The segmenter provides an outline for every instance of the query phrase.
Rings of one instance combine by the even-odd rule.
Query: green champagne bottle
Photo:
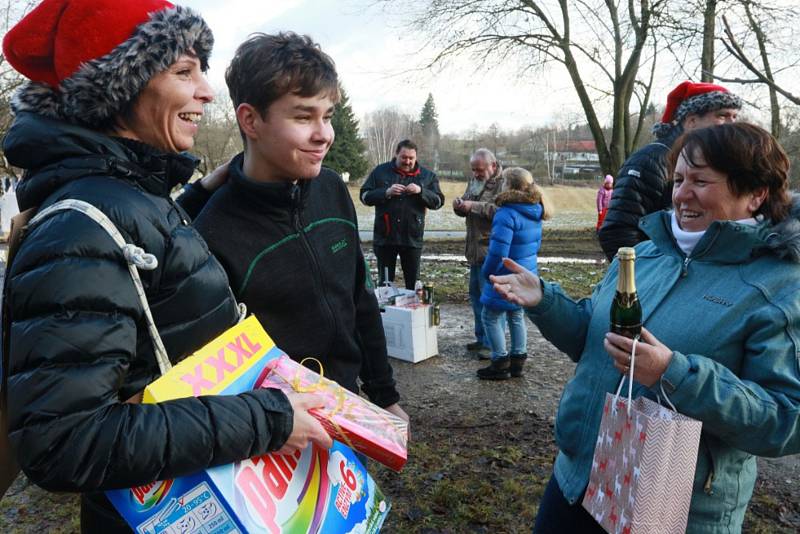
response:
[[[635,285],[634,265],[635,257],[635,250],[630,247],[621,247],[617,253],[619,267],[616,293],[611,306],[610,316],[611,320],[610,328],[611,332],[628,337],[632,339],[640,335],[642,324],[642,311]]]

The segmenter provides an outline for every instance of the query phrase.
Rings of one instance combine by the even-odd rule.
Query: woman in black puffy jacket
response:
[[[203,76],[214,38],[202,18],[192,11],[161,0],[45,0],[6,35],[2,47],[11,65],[31,80],[14,96],[15,121],[3,145],[8,162],[27,171],[17,190],[20,209],[44,208],[66,198],[85,201],[100,209],[117,227],[126,241],[155,256],[158,266],[141,274],[147,299],[170,360],[177,362],[237,322],[238,311],[224,272],[189,222],[221,178],[214,174],[192,185],[177,204],[168,194],[191,177],[196,160],[182,152],[191,149],[204,106],[213,96]],[[282,449],[302,448],[311,440],[327,447],[330,439],[306,410],[317,402],[314,396],[287,397],[276,390],[257,390],[234,396],[188,398],[152,405],[124,403],[160,375],[143,311],[121,251],[98,224],[76,211],[60,211],[30,229],[8,273],[4,293],[11,316],[9,365],[6,371],[10,436],[21,467],[32,481],[48,490],[82,492],[82,531],[130,531],[102,494],[103,490],[135,486]]]

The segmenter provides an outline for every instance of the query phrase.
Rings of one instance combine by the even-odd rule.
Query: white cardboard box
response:
[[[387,351],[389,356],[414,363],[418,362],[438,354],[437,327],[431,324],[431,305],[417,305],[408,307],[386,306],[381,314],[387,345]]]

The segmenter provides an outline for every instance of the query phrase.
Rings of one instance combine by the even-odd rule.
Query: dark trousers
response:
[[[606,532],[581,505],[582,497],[574,504],[569,503],[561,491],[554,475],[550,479],[540,502],[533,532],[535,534],[560,534],[569,533],[592,534],[603,534]]]
[[[422,249],[418,248],[397,246],[387,245],[389,246],[374,246],[374,250],[377,260],[379,279],[379,285],[384,284],[387,271],[388,271],[388,280],[393,282],[395,278],[396,264],[397,257],[399,254],[406,289],[414,289],[415,282],[419,279],[419,274],[420,260]]]
[[[133,534],[133,531],[102,492],[81,495],[81,534]]]

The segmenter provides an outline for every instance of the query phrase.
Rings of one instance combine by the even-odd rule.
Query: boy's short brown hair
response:
[[[249,103],[264,117],[271,104],[286,94],[293,93],[303,97],[309,97],[321,94],[329,96],[334,103],[338,103],[340,96],[337,73],[334,62],[309,36],[301,35],[291,32],[282,32],[275,35],[260,33],[253,34],[239,46],[225,74],[226,83],[235,109],[242,103]]]

